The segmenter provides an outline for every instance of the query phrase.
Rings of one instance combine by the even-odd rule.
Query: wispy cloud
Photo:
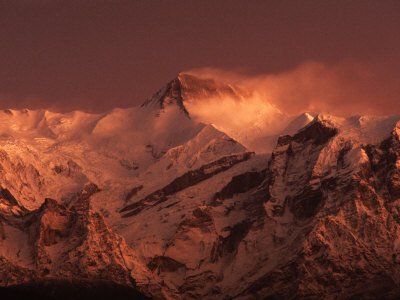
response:
[[[380,64],[368,64],[350,60],[331,65],[316,61],[310,61],[302,63],[295,69],[281,73],[250,76],[240,72],[233,72],[210,68],[192,70],[188,72],[201,77],[210,77],[237,85],[256,92],[261,100],[274,106],[285,113],[294,115],[307,111],[323,112],[343,116],[359,114],[391,114],[400,113],[400,80],[398,73],[387,70],[393,66],[384,66]]]

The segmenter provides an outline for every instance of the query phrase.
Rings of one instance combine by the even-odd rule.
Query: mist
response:
[[[202,78],[213,78],[224,83],[237,86],[246,91],[250,96],[242,98],[245,103],[238,104],[235,100],[226,98],[216,106],[209,110],[199,106],[195,107],[198,114],[220,115],[225,111],[241,111],[242,115],[236,114],[236,120],[229,118],[225,121],[247,125],[250,113],[260,117],[266,116],[266,111],[276,111],[283,114],[293,116],[305,112],[326,113],[341,116],[347,116],[364,114],[377,115],[400,114],[400,77],[399,73],[400,63],[395,64],[386,62],[381,59],[380,61],[364,62],[353,60],[345,60],[332,64],[319,61],[305,61],[294,68],[285,71],[260,74],[248,74],[245,69],[228,70],[209,67],[184,71]],[[0,91],[0,105],[2,109],[46,109],[58,112],[66,112],[74,110],[82,110],[88,112],[104,112],[117,107],[130,107],[139,105],[147,98],[137,95],[138,101],[129,104],[131,95],[121,96],[114,98],[110,96],[109,101],[87,97],[64,97],[60,98],[41,96],[19,96],[5,93]],[[167,76],[162,82],[166,83],[173,78]],[[214,102],[209,99],[202,99],[209,105]],[[153,92],[162,86],[161,83]],[[151,96],[151,91],[147,96]]]
[[[339,116],[347,116],[364,114],[377,115],[396,114],[400,113],[400,79],[394,65],[389,66],[379,63],[364,63],[351,60],[345,60],[335,64],[328,64],[316,61],[307,61],[288,71],[254,76],[239,72],[208,68],[192,70],[187,72],[202,78],[211,78],[235,85],[252,92],[258,100],[249,99],[249,105],[261,101],[273,106],[284,114],[297,115],[303,112],[328,113]]]

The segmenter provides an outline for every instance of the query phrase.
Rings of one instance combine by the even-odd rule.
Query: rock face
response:
[[[287,137],[281,140],[274,152],[269,165],[269,175],[263,186],[267,197],[263,199],[266,215],[263,219],[264,225],[274,226],[273,241],[268,252],[279,250],[280,254],[276,259],[274,267],[263,270],[258,278],[248,287],[237,295],[241,298],[337,298],[396,298],[400,295],[399,282],[399,266],[396,261],[398,250],[399,227],[398,218],[398,197],[392,187],[399,183],[397,179],[399,144],[398,122],[395,126],[389,138],[376,145],[357,144],[357,140],[348,137],[323,120],[318,120],[291,138]],[[284,233],[277,234],[277,229]]]
[[[127,286],[136,287],[136,280],[142,280],[146,286],[147,270],[137,258],[133,251],[129,248],[124,239],[115,233],[109,228],[101,214],[93,211],[90,207],[90,197],[99,191],[98,187],[94,184],[88,184],[68,207],[48,198],[38,210],[17,215],[2,215],[2,234],[5,241],[12,239],[11,235],[16,231],[25,232],[26,244],[25,254],[19,252],[16,256],[22,260],[12,257],[1,257],[1,276],[3,285],[20,284],[24,282],[39,278],[63,278],[67,279],[80,278],[95,280],[101,279],[110,281]],[[140,276],[135,276],[135,272],[139,272]],[[21,263],[23,258],[25,266]]]
[[[356,298],[375,299],[379,298],[394,299],[400,296],[399,237],[399,160],[400,156],[399,123],[393,122],[391,128],[379,143],[369,144],[353,133],[346,120],[318,116],[315,120],[294,136],[281,136],[266,168],[261,171],[245,172],[235,176],[219,191],[213,194],[208,203],[193,210],[192,214],[182,220],[173,235],[166,243],[162,255],[153,256],[148,265],[157,278],[177,293],[175,297],[186,299],[221,299],[225,298],[252,299],[319,299]]]
[[[190,171],[174,179],[171,183],[147,196],[143,199],[138,201],[123,208],[120,212],[125,213],[121,216],[125,218],[136,215],[144,209],[148,207],[156,206],[167,200],[167,196],[175,194],[187,188],[195,185],[213,176],[230,168],[236,164],[250,159],[254,153],[246,152],[245,153],[223,157],[211,163],[207,164],[196,170]]]

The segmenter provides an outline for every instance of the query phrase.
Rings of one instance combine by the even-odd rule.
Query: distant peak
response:
[[[182,79],[184,76],[183,74],[179,73],[177,77],[176,77],[171,81],[164,87],[157,92],[150,98],[145,101],[142,105],[142,107],[151,106],[155,106],[160,109],[164,109],[166,105],[175,104],[189,117],[189,114],[185,107],[183,103],[182,90]]]
[[[281,133],[281,135],[293,135],[306,126],[311,122],[314,120],[314,116],[307,112],[304,113],[294,118],[286,127]]]
[[[232,85],[221,82],[211,78],[201,78],[191,74],[180,72],[174,79],[169,82],[161,89],[143,103],[141,107],[151,106],[155,106],[156,108],[163,109],[168,105],[173,104],[177,105],[189,117],[189,113],[184,104],[185,101],[196,99],[207,99],[215,97],[227,96],[236,99],[238,99],[248,94],[241,89]]]
[[[340,117],[338,117],[331,115],[322,113],[318,113],[314,118],[312,122],[310,122],[310,125],[314,123],[320,123],[325,125],[323,126],[335,127],[339,127],[341,123],[342,124],[345,119]]]

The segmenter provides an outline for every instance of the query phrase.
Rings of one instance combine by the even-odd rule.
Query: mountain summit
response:
[[[238,85],[228,84],[218,80],[209,78],[202,78],[189,74],[181,73],[141,105],[144,108],[149,108],[155,110],[155,115],[159,116],[167,110],[171,110],[174,107],[178,107],[187,117],[206,124],[213,124],[217,129],[226,133],[241,143],[249,149],[259,152],[267,152],[272,150],[273,144],[281,132],[290,122],[296,116],[289,116],[283,113],[256,92],[247,90]],[[297,129],[305,122],[298,125]]]
[[[231,97],[235,99],[238,99],[244,95],[244,91],[238,88],[228,84],[224,84],[213,79],[204,79],[185,73],[179,73],[179,75],[143,103],[141,107],[154,106],[160,109],[164,109],[167,105],[176,104],[183,112],[189,116],[189,113],[184,104],[184,102],[195,99],[204,99],[216,97]]]

